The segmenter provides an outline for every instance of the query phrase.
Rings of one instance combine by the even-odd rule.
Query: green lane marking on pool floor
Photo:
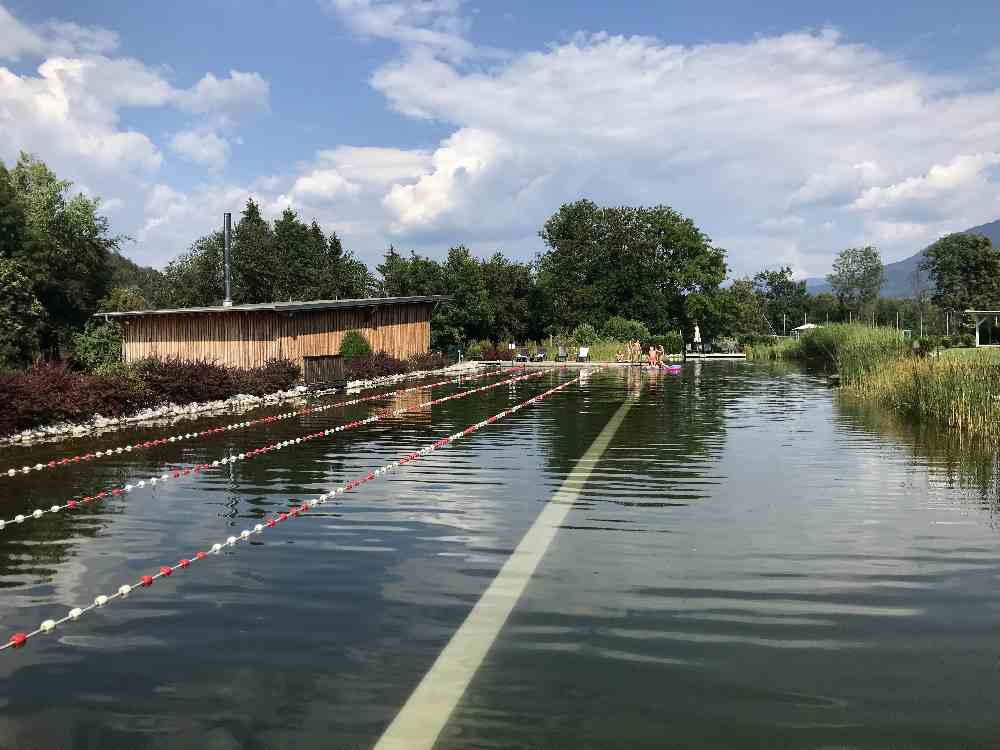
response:
[[[375,750],[431,750],[523,592],[595,467],[616,433],[633,403],[631,397],[616,411],[540,513],[517,547],[375,746]]]

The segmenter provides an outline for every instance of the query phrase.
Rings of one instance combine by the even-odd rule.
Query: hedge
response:
[[[0,374],[0,402],[8,406],[0,412],[0,435],[7,435],[37,426],[66,421],[83,422],[97,414],[111,418],[126,416],[146,408],[168,403],[182,404],[223,399],[241,392],[259,396],[289,388],[299,379],[299,367],[288,360],[273,360],[258,368],[246,369],[229,368],[214,363],[150,359],[119,368],[117,372],[106,374],[93,374],[77,372],[62,364],[44,364],[22,371]]]

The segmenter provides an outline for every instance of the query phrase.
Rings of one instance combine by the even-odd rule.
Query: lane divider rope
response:
[[[208,437],[226,432],[265,425],[284,420],[319,413],[333,409],[389,398],[398,395],[426,388],[431,388],[453,383],[496,375],[508,374],[522,368],[510,368],[506,370],[494,370],[458,376],[432,383],[419,384],[409,387],[335,403],[306,408],[205,429],[199,431],[141,441],[131,444],[37,463],[0,471],[0,476],[10,478],[45,470],[49,470],[76,463],[86,462],[116,454],[120,454],[147,449],[161,445]]]
[[[416,461],[437,450],[448,446],[487,426],[495,423],[580,381],[578,376],[475,424],[382,466],[299,505],[294,505],[286,512],[280,512],[266,520],[227,538],[224,542],[219,542],[171,565],[163,565],[154,573],[142,576],[135,582],[120,586],[113,594],[96,596],[92,603],[84,607],[74,607],[62,618],[45,620],[34,630],[27,632],[17,632],[11,635],[6,643],[0,644],[0,651],[24,646],[28,640],[44,633],[49,633],[69,621],[76,621],[82,616],[151,586],[156,581],[220,553],[227,547],[233,547],[254,537],[275,529],[282,523],[296,518],[314,508],[332,501],[337,497],[362,485],[385,475],[409,463]]]
[[[515,383],[545,374],[545,370],[538,370],[534,372],[470,389],[412,406],[406,407],[356,420],[331,428],[284,441],[280,441],[206,463],[170,470],[158,476],[102,490],[94,494],[68,500],[63,504],[55,504],[48,508],[38,508],[27,514],[19,514],[8,520],[0,519],[0,532],[11,525],[20,524],[33,519],[37,520],[46,515],[58,513],[65,510],[75,510],[103,500],[169,481],[193,477],[204,471],[240,461],[247,461],[267,453],[387,419],[424,408],[471,395],[504,385]]]

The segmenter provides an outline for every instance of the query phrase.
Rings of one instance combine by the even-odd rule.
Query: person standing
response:
[[[702,351],[702,342],[700,329],[697,322],[694,327],[694,347],[695,351],[700,352]]]

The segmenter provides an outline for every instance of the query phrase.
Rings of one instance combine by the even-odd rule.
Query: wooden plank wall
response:
[[[284,357],[303,365],[304,356],[339,354],[343,333],[350,330],[361,330],[375,351],[384,351],[395,357],[403,358],[429,350],[431,303],[411,303],[364,308],[301,311],[290,314],[265,311],[155,315],[124,319],[124,360],[129,363],[149,357],[177,357],[191,360],[202,359],[244,368],[261,366],[269,359]]]

